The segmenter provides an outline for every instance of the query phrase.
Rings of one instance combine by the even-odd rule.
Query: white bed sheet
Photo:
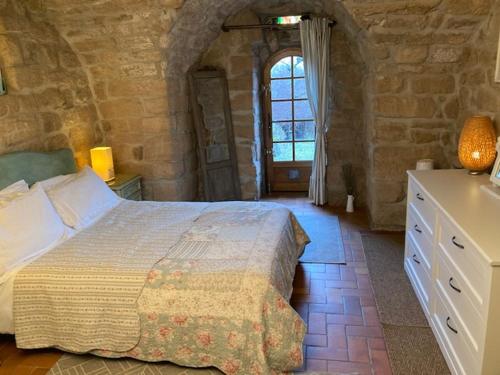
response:
[[[31,258],[21,265],[3,275],[0,280],[0,334],[14,334],[13,305],[13,301],[14,281],[17,274],[20,271],[26,266],[44,254],[62,243],[76,234],[77,232],[67,226],[66,232],[60,241],[45,249],[35,257]]]

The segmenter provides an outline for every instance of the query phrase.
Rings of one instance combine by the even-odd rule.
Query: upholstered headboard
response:
[[[19,180],[23,179],[30,185],[43,180],[59,175],[75,173],[77,170],[72,151],[68,148],[50,152],[33,152],[23,151],[0,155],[0,189],[1,189]]]

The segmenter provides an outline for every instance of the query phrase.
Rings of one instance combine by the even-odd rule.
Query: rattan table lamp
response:
[[[496,156],[496,136],[492,121],[488,116],[473,116],[466,121],[460,136],[458,151],[459,160],[463,167],[469,170],[469,173],[474,175],[481,174],[487,170],[494,163]]]

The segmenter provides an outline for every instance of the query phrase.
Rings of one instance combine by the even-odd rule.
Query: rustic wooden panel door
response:
[[[315,124],[309,104],[305,85],[303,61],[300,49],[287,49],[271,58],[264,71],[265,89],[265,132],[266,177],[269,192],[278,191],[308,191],[314,153]]]
[[[197,138],[198,152],[203,178],[204,198],[209,201],[218,201],[237,200],[241,199],[241,195],[233,128],[226,76],[224,70],[204,70],[190,73],[190,85],[192,109]]]

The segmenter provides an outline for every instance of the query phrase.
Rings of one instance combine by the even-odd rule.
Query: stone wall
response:
[[[234,124],[242,189],[244,199],[259,198],[264,166],[260,150],[263,128],[259,101],[251,99],[261,95],[263,69],[272,55],[288,48],[300,48],[300,34],[298,30],[263,30],[234,30],[228,33],[222,33],[202,56],[199,67],[210,66],[224,69],[227,73]],[[328,156],[329,162],[327,172],[329,204],[336,206],[345,204],[346,196],[341,170],[344,163],[353,163],[357,185],[356,194],[358,206],[364,206],[366,202],[366,153],[363,114],[363,98],[364,66],[356,45],[350,43],[341,24],[332,30],[331,54],[332,99],[330,105],[331,128],[328,134]],[[308,10],[292,2],[284,6],[280,6],[278,10],[272,7],[254,7],[245,10],[225,21],[229,25],[241,25],[265,22],[266,17],[274,15],[300,13]]]
[[[76,54],[86,74],[99,122],[114,149],[119,170],[139,172],[145,177],[146,197],[157,199],[193,199],[197,190],[197,162],[187,96],[186,74],[221,33],[220,27],[227,18],[245,9],[287,8],[290,3],[336,19],[348,42],[358,50],[364,78],[362,108],[356,108],[362,115],[362,137],[356,138],[365,145],[367,204],[370,210],[373,228],[398,229],[404,225],[406,169],[413,168],[418,158],[433,157],[440,167],[449,167],[455,159],[457,136],[467,112],[498,114],[498,85],[492,82],[498,25],[499,0],[344,0],[340,1],[322,0],[296,1],[272,0],[85,0],[20,0],[14,3],[29,5],[30,13],[36,15],[37,25],[52,24]],[[41,28],[35,33],[41,45],[54,43],[60,38]],[[34,131],[38,136],[41,122],[37,119],[34,126],[20,126],[20,133]],[[51,78],[49,83],[59,87],[68,77]],[[37,75],[26,89],[38,90]],[[8,149],[20,148],[27,137],[20,136],[21,141]],[[0,0],[2,8],[13,6],[7,0]],[[22,76],[38,71],[29,67]],[[14,33],[12,39],[22,39],[20,33]],[[41,147],[26,142],[25,147]],[[1,138],[4,144],[10,136]],[[73,86],[72,95],[79,91]],[[349,80],[344,87],[352,87]]]
[[[456,159],[457,136],[461,126],[460,111],[467,108],[467,103],[461,101],[464,68],[478,52],[474,36],[488,21],[490,12],[498,6],[498,2],[490,0],[466,1],[452,1],[423,0],[410,2],[368,2],[361,4],[348,3],[347,11],[354,15],[356,24],[361,28],[365,45],[366,59],[370,60],[371,88],[366,93],[372,106],[368,109],[371,119],[367,122],[370,169],[368,186],[372,186],[369,202],[373,228],[397,229],[404,226],[406,186],[406,169],[413,169],[417,160],[421,158],[433,158],[438,168],[449,168]],[[478,84],[477,77],[469,77],[473,87]]]
[[[22,150],[52,150],[64,147],[71,147],[80,166],[89,163],[89,149],[102,140],[102,133],[98,127],[97,116],[87,78],[77,58],[65,40],[61,38],[53,26],[37,20],[16,0],[0,1],[0,64],[8,91],[7,95],[0,96],[0,153]]]
[[[179,9],[183,4],[182,0],[135,1],[125,0],[111,1],[47,0],[38,2],[37,14],[49,20],[69,43],[80,58],[89,80],[100,123],[105,133],[106,143],[113,147],[116,169],[121,172],[142,174],[145,198],[157,200],[191,200],[197,197],[197,162],[191,117],[188,111],[188,98],[186,72],[195,61],[184,64],[186,56],[172,51],[171,43],[181,43],[184,51],[192,47],[190,38],[192,30],[182,25],[182,38],[171,37]],[[177,64],[182,64],[182,73],[173,70]]]
[[[494,78],[497,53],[500,30],[500,2],[497,2],[496,6],[492,8],[487,20],[474,36],[473,41],[474,46],[463,69],[459,78],[460,82],[459,96],[460,106],[459,104],[460,111],[458,125],[460,130],[468,116],[479,114],[483,114],[492,117],[496,126],[497,133],[500,137],[500,82],[495,82]],[[456,135],[458,137],[458,131]]]

